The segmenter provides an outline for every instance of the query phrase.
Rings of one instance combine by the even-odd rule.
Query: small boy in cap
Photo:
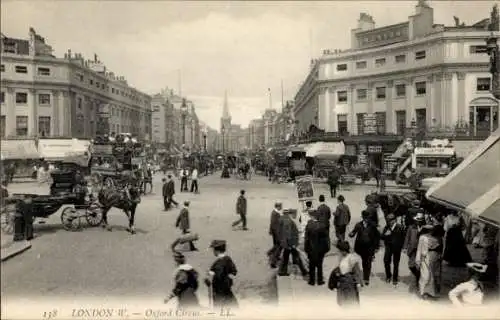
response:
[[[242,230],[248,230],[247,227],[247,220],[246,216],[247,212],[247,200],[245,197],[245,190],[241,190],[236,205],[236,212],[240,217],[240,219],[239,219],[234,222],[233,221],[232,227],[234,228],[241,223],[242,223]]]
[[[176,221],[176,227],[180,229],[183,235],[188,234],[190,231],[189,207],[190,203],[190,202],[185,200],[184,205],[179,214]],[[194,245],[193,241],[189,241],[190,249],[190,251],[196,251],[198,250]]]
[[[186,310],[185,309],[199,306],[199,302],[196,293],[198,286],[198,272],[190,265],[186,263],[185,255],[179,252],[174,252],[174,258],[177,268],[174,274],[174,281],[175,285],[170,295],[163,301],[166,303],[175,297],[178,297],[178,308]]]
[[[213,306],[218,308],[227,307],[237,307],[238,303],[232,291],[233,279],[231,278],[237,274],[237,269],[233,261],[226,253],[226,240],[213,240],[210,245],[216,258],[215,262],[213,263],[208,272],[208,278],[205,279],[205,283],[211,290],[209,299],[213,302]]]

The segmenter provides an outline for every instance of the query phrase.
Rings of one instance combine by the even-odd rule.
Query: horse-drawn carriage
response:
[[[33,219],[40,218],[47,218],[58,211],[61,207],[66,206],[62,211],[60,219],[64,229],[73,231],[82,229],[84,219],[89,226],[96,226],[102,223],[102,215],[99,209],[99,205],[88,189],[82,175],[76,170],[71,169],[72,163],[65,163],[58,169],[51,173],[52,181],[49,195],[29,194],[14,194],[5,200],[4,205],[1,210],[1,227],[4,232],[11,235],[14,231],[15,216],[22,215],[21,206],[26,203],[31,205],[31,215]]]

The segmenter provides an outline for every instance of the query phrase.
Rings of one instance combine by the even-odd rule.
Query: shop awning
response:
[[[306,156],[309,157],[335,158],[339,158],[341,156],[345,154],[345,146],[343,142],[318,142],[312,144],[306,151]]]
[[[18,160],[37,159],[41,158],[39,153],[36,147],[34,140],[1,140],[1,151],[0,149],[1,160]]]
[[[499,160],[500,150],[500,129],[495,132],[474,151],[456,168],[445,178],[430,188],[426,194],[428,199],[453,208],[466,211],[474,217],[496,225],[500,227],[500,164]]]

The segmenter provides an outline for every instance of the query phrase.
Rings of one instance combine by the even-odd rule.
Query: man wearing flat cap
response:
[[[237,269],[233,261],[226,253],[226,240],[213,240],[210,245],[216,258],[215,262],[213,263],[208,272],[208,278],[205,279],[205,284],[211,289],[209,299],[213,302],[213,306],[218,308],[227,307],[237,307],[238,303],[232,291],[233,280],[232,277],[237,275]]]
[[[247,217],[246,219],[247,211],[247,200],[245,196],[245,190],[241,190],[240,193],[239,197],[237,198],[236,207],[236,213],[241,217],[237,221],[233,222],[232,227],[234,228],[240,224],[241,222],[242,226],[242,230],[248,230],[247,227]]]
[[[185,200],[184,205],[179,214],[176,221],[176,227],[180,229],[182,233],[182,235],[185,235],[190,233],[190,225],[189,212],[189,208],[190,202]],[[190,249],[190,251],[196,251],[198,250],[194,245],[193,241],[189,241]]]
[[[386,218],[387,223],[383,230],[382,235],[382,239],[384,242],[384,246],[385,250],[383,259],[384,263],[386,278],[386,282],[388,283],[392,281],[393,285],[398,285],[399,265],[400,259],[405,239],[405,231],[403,227],[399,224],[397,222],[395,215],[389,214]],[[392,263],[392,271],[391,268],[391,261]]]
[[[185,256],[179,252],[174,252],[174,258],[177,268],[174,273],[174,281],[175,285],[170,295],[165,300],[165,304],[176,296],[178,300],[178,308],[183,309],[198,307],[199,303],[196,293],[198,286],[198,272],[190,265],[186,263]]]

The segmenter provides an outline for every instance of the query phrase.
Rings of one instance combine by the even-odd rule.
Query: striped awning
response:
[[[428,199],[459,210],[463,210],[475,217],[500,227],[500,156],[500,129],[495,132],[486,140],[473,152],[456,168],[445,178],[431,187],[428,191],[426,195]]]
[[[1,140],[1,148],[0,150],[1,160],[20,160],[37,159],[41,158],[36,146],[34,140]]]

